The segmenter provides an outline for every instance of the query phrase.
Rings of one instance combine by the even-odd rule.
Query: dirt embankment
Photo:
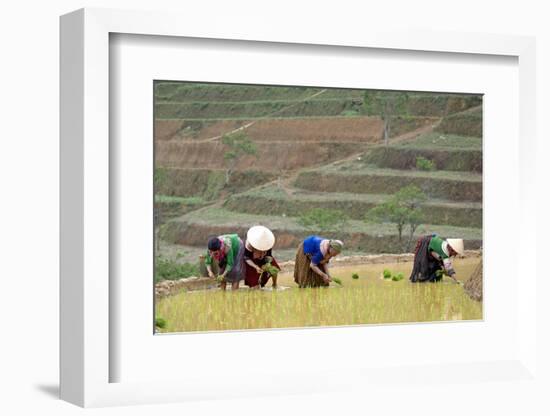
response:
[[[407,109],[408,115],[425,116],[443,116],[463,111],[481,104],[481,98],[477,95],[467,95],[457,94],[453,95],[447,94],[443,95],[424,94],[420,95],[416,95],[409,98]]]
[[[243,155],[234,168],[238,170],[259,170],[273,172],[288,171],[330,162],[341,159],[366,149],[366,143],[345,142],[339,143],[311,143],[286,141],[288,142],[265,142],[256,144],[257,150],[256,155]],[[200,143],[175,141],[166,141],[157,143],[156,150],[156,161],[160,167],[180,168],[223,169],[226,165],[224,155],[228,148],[220,142],[204,142]]]
[[[338,142],[377,142],[382,139],[383,131],[383,121],[378,117],[333,117],[331,118],[295,119],[280,119],[262,120],[258,122],[246,129],[246,133],[255,141],[294,141],[321,142],[325,141]]]
[[[288,197],[287,199],[266,197],[244,194],[229,197],[223,208],[237,212],[262,215],[271,215],[297,217],[315,208],[338,210],[345,212],[352,219],[363,220],[367,211],[376,206],[380,202],[346,199],[324,199],[314,200]],[[421,223],[440,224],[462,227],[482,227],[482,208],[455,206],[448,204],[437,205],[433,203],[421,207]]]
[[[481,107],[476,107],[460,113],[454,114],[444,118],[436,130],[436,131],[447,134],[454,134],[463,136],[482,137],[482,111]]]
[[[206,139],[222,135],[226,133],[234,130],[246,124],[247,120],[211,120],[213,121],[203,120],[161,119],[155,119],[155,141],[176,140],[197,140]]]
[[[365,158],[366,162],[375,164],[379,167],[397,169],[416,169],[417,157],[421,156],[434,162],[437,170],[482,172],[482,154],[481,150],[440,150],[418,149],[395,147],[380,147],[371,150]]]
[[[460,201],[482,202],[482,181],[464,181],[453,179],[398,175],[362,174],[344,174],[340,173],[326,174],[316,171],[300,173],[293,186],[307,190],[318,192],[348,192],[364,194],[392,194],[409,185],[415,185],[431,198]]]
[[[249,189],[267,182],[274,180],[276,177],[268,172],[251,170],[245,171],[236,171],[232,173],[230,183],[225,186],[225,171],[220,169],[216,170],[212,169],[193,169],[163,168],[165,174],[161,184],[158,185],[156,193],[164,195],[188,197],[195,196],[201,197],[206,200],[214,200],[218,198],[223,194],[239,192]]]

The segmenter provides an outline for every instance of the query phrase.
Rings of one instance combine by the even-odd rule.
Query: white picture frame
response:
[[[432,33],[420,30],[402,32],[373,29],[351,30],[328,35],[323,30],[303,32],[290,30],[281,31],[275,26],[252,27],[243,35],[235,35],[229,23],[206,27],[198,21],[181,22],[183,17],[176,14],[98,9],[83,9],[61,17],[61,282],[61,336],[60,343],[61,381],[60,398],[84,407],[147,403],[156,403],[225,397],[246,397],[259,394],[267,385],[284,386],[283,393],[333,392],[357,386],[383,384],[388,377],[400,377],[406,387],[453,377],[472,383],[488,380],[537,381],[536,345],[536,272],[533,254],[521,249],[536,239],[535,190],[531,178],[535,171],[535,115],[535,40],[529,37],[464,33]],[[323,369],[326,375],[345,381],[326,384],[318,374],[298,369],[295,373],[284,372],[263,374],[263,389],[247,389],[248,393],[220,389],[227,380],[223,373],[215,383],[206,376],[200,377],[195,374],[180,377],[177,381],[152,379],[138,382],[112,382],[112,365],[120,358],[110,346],[113,337],[110,313],[119,306],[113,304],[109,276],[116,264],[109,251],[109,230],[113,220],[110,216],[110,173],[113,169],[109,155],[109,103],[110,83],[109,66],[110,34],[121,34],[278,43],[283,50],[289,44],[312,45],[331,45],[335,48],[364,48],[432,52],[440,55],[468,54],[474,61],[478,55],[506,56],[516,59],[519,70],[518,136],[525,145],[519,148],[518,207],[515,221],[521,231],[516,264],[524,264],[522,279],[529,281],[517,287],[516,322],[513,337],[518,343],[513,353],[494,361],[482,359],[468,363],[441,360],[437,364],[419,362],[419,366],[400,369],[373,366]],[[300,330],[288,336],[306,338],[317,337],[320,332],[301,335]],[[353,339],[355,328],[345,329],[347,340]],[[510,270],[511,281],[517,283],[517,270]],[[411,326],[406,331],[418,331]]]

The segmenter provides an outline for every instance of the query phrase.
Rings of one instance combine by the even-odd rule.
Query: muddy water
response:
[[[397,263],[368,264],[349,266],[329,267],[329,271],[333,277],[339,277],[345,284],[360,285],[378,282],[384,282],[382,276],[385,269],[389,270],[393,273],[403,273],[405,281],[407,280],[412,270],[413,262],[401,262]],[[453,265],[457,273],[456,278],[464,283],[470,276],[481,259],[476,257],[471,258],[457,259],[453,260]],[[293,280],[292,273],[281,273],[279,276],[279,284],[285,286],[296,286]],[[444,283],[453,283],[449,277],[444,277]],[[359,275],[359,279],[355,280],[350,277],[355,273]]]

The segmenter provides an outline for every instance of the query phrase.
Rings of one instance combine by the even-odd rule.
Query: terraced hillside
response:
[[[359,90],[176,83],[157,83],[155,109],[156,202],[161,222],[160,235],[164,244],[203,248],[208,236],[234,231],[243,236],[249,226],[260,223],[270,226],[277,235],[276,249],[291,253],[304,236],[316,232],[345,239],[347,250],[371,253],[403,251],[394,224],[365,222],[365,214],[407,185],[416,185],[428,196],[421,208],[421,223],[415,235],[435,232],[444,236],[464,237],[467,248],[479,248],[482,243],[482,210],[481,97],[469,95],[415,93],[409,95],[405,112],[391,115],[392,133],[388,147],[383,144],[384,121],[380,115],[367,114],[362,108],[364,91]],[[316,208],[328,212],[340,212],[346,220],[317,230],[304,223],[303,217]],[[231,159],[226,156],[232,149],[223,141],[224,136],[243,132],[253,145],[254,152]]]

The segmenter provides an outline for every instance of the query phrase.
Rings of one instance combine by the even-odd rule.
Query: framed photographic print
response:
[[[347,325],[482,319],[482,95],[288,86],[206,83],[154,80],[155,117],[155,242],[156,328],[158,333]]]
[[[462,379],[468,368],[468,382],[530,379],[535,369],[536,326],[533,319],[536,272],[521,275],[534,285],[518,285],[520,263],[536,268],[526,248],[534,238],[532,206],[533,149],[521,144],[534,142],[534,46],[531,38],[469,34],[390,33],[373,31],[343,33],[328,39],[318,31],[306,35],[269,27],[234,36],[226,24],[209,31],[196,23],[182,27],[176,15],[87,9],[63,16],[61,22],[61,396],[81,406],[148,403],[270,394],[326,392],[376,385],[396,376],[406,385]],[[510,245],[504,221],[527,230],[516,237],[517,253],[503,262],[497,259]],[[445,355],[431,353],[436,345]]]

